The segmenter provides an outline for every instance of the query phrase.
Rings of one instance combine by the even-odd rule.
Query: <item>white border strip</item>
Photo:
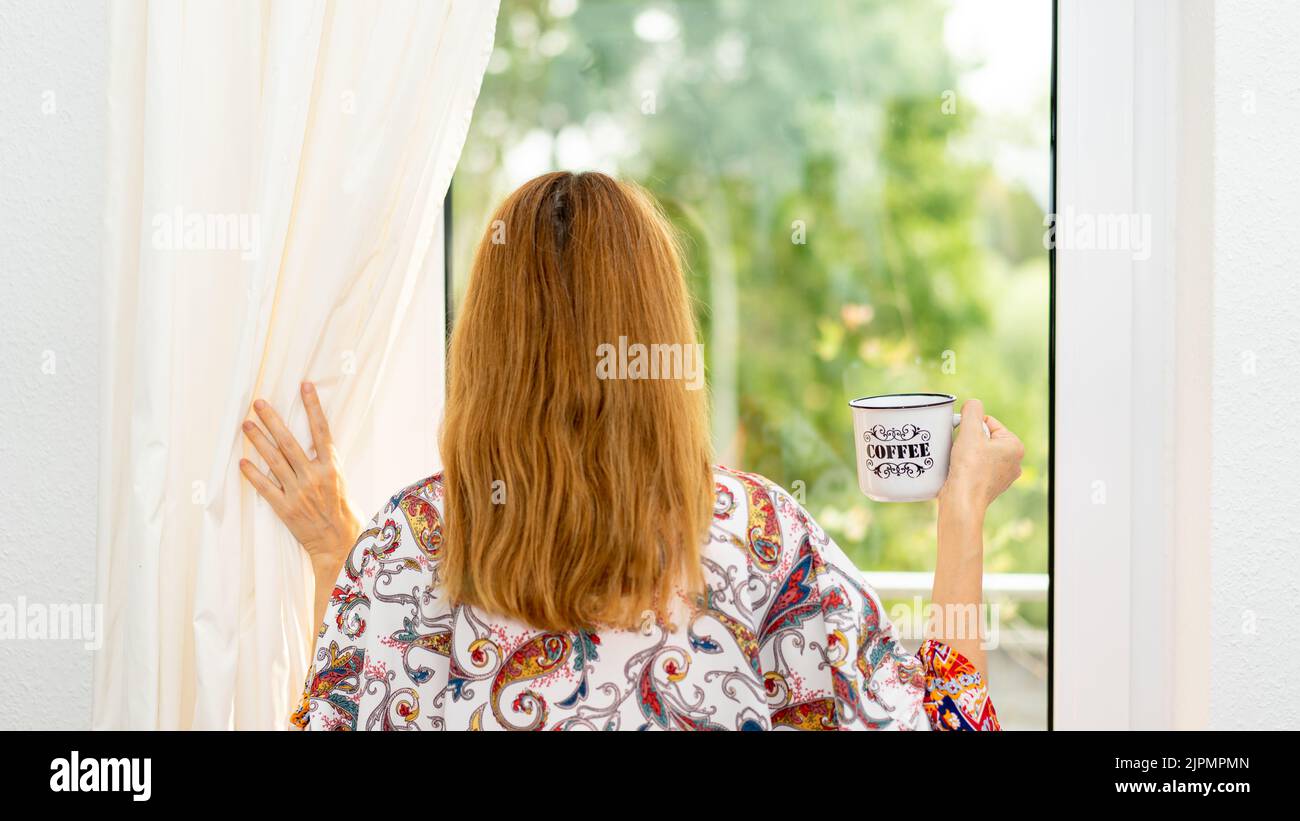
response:
[[[1057,224],[1054,632],[1054,727],[1061,729],[1151,729],[1204,727],[1208,716],[1209,628],[1209,331],[1212,323],[1213,129],[1213,9],[1211,0],[1060,0],[1058,9],[1057,170],[1058,212],[1093,218],[1133,215],[1150,227],[1141,241],[1119,250],[1063,246]]]
[[[1058,220],[1056,270],[1054,637],[1054,727],[1058,729],[1109,729],[1130,727],[1130,601],[1133,416],[1133,261],[1131,252],[1067,247]],[[1136,213],[1134,187],[1135,8],[1133,0],[1061,0],[1058,7],[1057,110],[1057,211],[1060,216]]]

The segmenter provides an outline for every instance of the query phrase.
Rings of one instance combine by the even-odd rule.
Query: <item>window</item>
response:
[[[934,554],[934,505],[869,503],[857,490],[848,400],[860,395],[931,389],[979,399],[1026,441],[1024,477],[989,512],[986,529],[988,592],[998,626],[991,675],[1005,727],[1044,727],[1047,721],[1047,627],[1050,277],[1043,216],[1049,207],[1052,8],[1046,0],[811,0],[803,3],[695,2],[503,0],[493,55],[454,186],[451,263],[456,297],[493,205],[522,181],[553,168],[596,169],[636,180],[654,192],[685,237],[713,397],[713,432],[719,461],[764,474],[792,491],[870,577],[892,612],[928,592]]]

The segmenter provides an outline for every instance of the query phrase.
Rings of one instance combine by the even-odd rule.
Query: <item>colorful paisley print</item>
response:
[[[852,563],[787,493],[761,476],[717,468],[715,513],[703,554],[707,592],[679,602],[683,618],[649,621],[638,629],[552,633],[448,602],[437,586],[442,540],[442,483],[439,474],[405,488],[373,519],[348,556],[332,594],[300,705],[290,720],[299,728],[323,730],[709,730],[1000,729],[983,680],[967,659],[942,643],[927,642],[916,656],[902,649],[879,601]]]

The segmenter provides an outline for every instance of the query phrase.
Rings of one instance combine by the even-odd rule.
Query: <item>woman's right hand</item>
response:
[[[949,474],[939,496],[940,507],[961,507],[980,514],[1021,475],[1021,463],[1024,453],[1024,446],[1018,437],[992,416],[985,415],[982,403],[972,398],[963,405],[962,416],[963,421],[951,450]],[[985,436],[982,427],[974,421],[982,419],[990,434]]]
[[[241,459],[239,467],[244,476],[267,502],[308,554],[319,575],[334,577],[362,528],[362,521],[351,506],[326,419],[314,385],[304,381],[301,389],[315,452],[314,458],[308,455],[273,408],[261,398],[254,403],[254,410],[265,426],[265,431],[251,420],[245,420],[242,427],[245,434],[269,467],[270,475],[262,473],[250,460]]]

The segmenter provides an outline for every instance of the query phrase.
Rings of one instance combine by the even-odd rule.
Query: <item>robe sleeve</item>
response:
[[[924,706],[932,728],[938,730],[960,730],[997,731],[1001,728],[984,679],[965,656],[938,640],[926,640],[918,654],[924,668],[926,693]]]
[[[374,590],[373,562],[377,552],[396,542],[401,528],[392,515],[381,512],[368,523],[344,561],[328,601],[323,621],[319,628],[299,706],[289,719],[292,727],[304,730],[357,730],[368,645],[371,640],[367,623]]]
[[[887,616],[881,600],[852,561],[792,497],[773,483],[767,487],[778,522],[784,560],[766,582],[773,593],[758,628],[765,646],[764,661],[776,686],[800,692],[786,697],[772,713],[773,727],[790,726],[806,729],[997,730],[1001,729],[983,677],[965,656],[940,641],[926,640],[915,655],[902,647],[897,629]]]

